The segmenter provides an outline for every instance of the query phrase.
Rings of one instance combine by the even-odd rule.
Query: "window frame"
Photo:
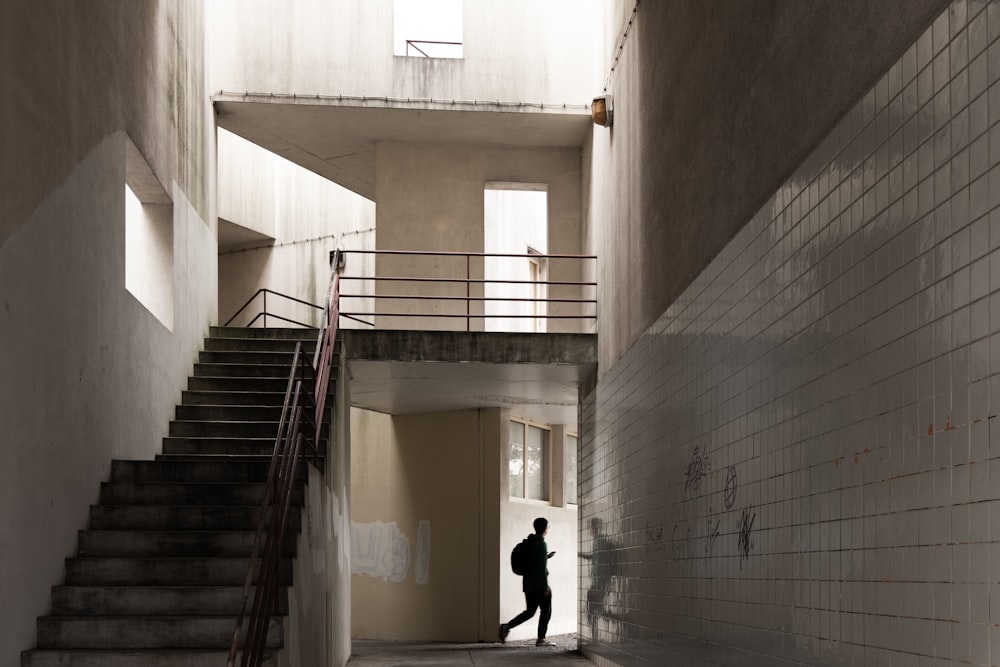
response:
[[[506,444],[508,453],[508,472],[510,468],[510,464],[513,459],[511,455],[514,442],[510,435],[510,429],[512,424],[521,424],[523,428],[523,442],[519,443],[521,448],[521,466],[522,472],[521,495],[515,495],[512,485],[512,476],[508,476],[507,493],[509,499],[533,503],[551,504],[553,495],[552,483],[553,469],[552,437],[553,430],[551,425],[520,417],[510,416],[508,424],[507,440]],[[532,498],[528,496],[526,452],[529,428],[535,428],[543,433],[542,456],[542,466],[543,498]]]

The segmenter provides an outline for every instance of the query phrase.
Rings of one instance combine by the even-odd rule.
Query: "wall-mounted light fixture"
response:
[[[613,114],[613,109],[612,96],[608,94],[594,98],[591,109],[593,122],[597,125],[608,127],[612,126]]]

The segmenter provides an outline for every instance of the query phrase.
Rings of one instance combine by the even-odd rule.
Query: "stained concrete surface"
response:
[[[594,665],[577,651],[578,643],[575,635],[563,635],[548,638],[557,645],[553,647],[535,647],[533,641],[509,641],[505,643],[442,643],[392,642],[372,640],[354,640],[348,667],[407,667],[411,666],[430,667],[493,667],[515,665],[519,667],[580,666]]]

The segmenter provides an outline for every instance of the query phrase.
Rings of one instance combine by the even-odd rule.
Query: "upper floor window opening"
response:
[[[511,497],[546,501],[550,500],[550,443],[551,437],[549,429],[520,420],[512,418],[509,423],[509,493]]]
[[[394,34],[393,43],[393,54],[397,56],[414,57],[463,59],[463,0],[394,0],[393,11]]]

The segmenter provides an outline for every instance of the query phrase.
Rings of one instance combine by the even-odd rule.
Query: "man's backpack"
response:
[[[528,557],[529,553],[528,546],[528,540],[524,539],[520,543],[516,544],[511,553],[511,569],[516,575],[523,576],[527,574],[528,566]]]

